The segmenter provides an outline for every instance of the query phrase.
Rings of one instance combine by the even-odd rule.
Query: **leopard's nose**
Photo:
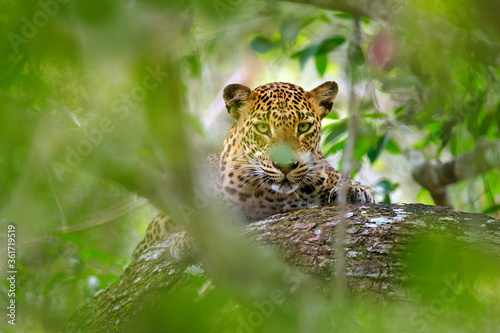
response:
[[[282,163],[276,162],[274,162],[272,163],[274,167],[282,172],[285,176],[298,166],[299,164],[298,162]]]

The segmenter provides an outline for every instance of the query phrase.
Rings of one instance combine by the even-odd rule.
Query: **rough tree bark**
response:
[[[348,222],[346,246],[346,279],[351,296],[371,294],[385,299],[398,297],[405,290],[401,282],[405,279],[406,269],[402,263],[406,245],[419,235],[428,231],[437,231],[441,235],[448,235],[467,247],[479,246],[499,258],[500,250],[500,221],[481,214],[467,213],[443,207],[420,205],[373,204],[360,206],[346,206]],[[98,332],[135,331],[129,327],[140,313],[146,313],[157,306],[164,298],[184,289],[181,297],[198,299],[201,294],[212,293],[219,287],[210,283],[210,269],[201,268],[192,261],[177,260],[171,256],[165,240],[149,250],[127,268],[118,282],[99,292],[76,312],[64,328],[62,332]],[[260,245],[273,247],[288,265],[317,281],[316,290],[328,294],[334,263],[333,241],[336,227],[340,220],[339,207],[324,207],[275,215],[265,220],[248,225],[245,230],[245,235]],[[216,313],[220,323],[227,314],[222,301],[220,311],[211,307],[211,313]],[[204,277],[206,283],[193,289],[192,280]]]

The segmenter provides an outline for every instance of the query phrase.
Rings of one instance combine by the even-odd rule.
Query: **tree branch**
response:
[[[418,183],[429,191],[433,199],[436,204],[451,207],[451,202],[445,188],[446,186],[460,181],[466,179],[471,178],[496,168],[500,168],[500,140],[497,140],[481,144],[471,151],[457,157],[450,161],[444,163],[436,160],[432,160],[418,165],[412,170],[412,176]]]
[[[280,307],[277,301],[274,305],[274,314],[266,323],[273,324],[273,319],[282,324],[280,314],[292,311],[292,317],[301,316],[298,321],[307,322],[312,332],[319,331],[314,325],[316,319],[304,317],[316,311],[303,311],[326,301],[324,296],[331,293],[331,273],[335,265],[335,249],[332,245],[336,230],[342,216],[349,216],[346,242],[345,273],[350,297],[361,297],[365,299],[370,295],[385,299],[407,295],[408,267],[404,263],[408,248],[426,232],[437,232],[437,236],[457,243],[452,249],[476,248],[497,258],[500,254],[500,221],[481,214],[467,213],[437,206],[373,204],[360,206],[352,205],[347,206],[348,215],[340,213],[338,207],[326,207],[279,214],[265,220],[248,225],[244,235],[260,245],[260,249],[254,248],[254,256],[244,259],[254,261],[255,270],[240,270],[249,266],[246,261],[217,264],[215,270],[212,261],[203,261],[203,265],[195,264],[207,254],[201,252],[196,260],[186,261],[173,258],[170,254],[168,240],[157,243],[128,267],[117,283],[99,292],[79,309],[65,327],[62,332],[119,332],[157,331],[159,326],[164,331],[189,331],[190,323],[199,319],[191,316],[203,316],[203,325],[210,325],[212,332],[232,331],[229,325],[240,325],[240,319],[255,311],[255,304],[267,304],[277,292],[287,301]],[[289,274],[276,284],[274,280],[261,280],[256,286],[248,282],[260,277],[260,272],[271,268],[275,271],[281,269],[274,264],[269,249],[262,249],[262,245],[273,250],[293,269],[306,275],[302,278]],[[243,281],[236,292],[228,286],[235,280]],[[254,290],[265,290],[263,297],[256,300]],[[236,248],[227,248],[226,252],[237,253]],[[184,321],[176,322],[179,316],[187,316]],[[295,310],[288,308],[292,303]],[[263,253],[267,253],[265,257],[259,257]]]

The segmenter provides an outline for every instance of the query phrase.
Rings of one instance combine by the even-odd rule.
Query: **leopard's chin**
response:
[[[298,183],[293,184],[286,180],[282,182],[277,184],[272,184],[271,186],[271,190],[280,194],[290,194],[294,192],[298,189],[299,185]]]

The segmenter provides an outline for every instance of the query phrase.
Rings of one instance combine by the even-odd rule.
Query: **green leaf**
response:
[[[495,216],[493,215],[500,211],[500,205],[497,205],[495,204],[483,210],[482,213],[485,214]]]
[[[344,149],[345,143],[345,139],[339,141],[333,145],[327,148],[324,153],[325,155],[326,156],[337,153],[338,151],[342,151]]]
[[[323,40],[320,44],[314,44],[292,55],[292,59],[298,59],[300,62],[301,68],[303,68],[309,59],[313,56],[315,56],[316,63],[316,67],[320,76],[323,76],[326,70],[327,64],[327,54],[335,49],[341,45],[345,42],[345,38],[341,36],[336,36],[331,38]]]
[[[399,185],[400,184],[394,184],[389,180],[385,178],[377,182],[376,186],[383,188],[385,191],[390,192],[396,189]]]
[[[346,133],[348,124],[347,123],[347,118],[344,118],[344,119],[328,125],[323,128],[323,130],[326,134],[324,141],[328,145],[336,143],[340,138],[340,137]]]
[[[338,114],[332,107],[332,109],[327,115],[325,118],[325,119],[338,120],[339,118]]]
[[[363,114],[363,118],[380,119],[385,119],[389,117],[385,114],[377,112],[372,112],[374,113],[369,113]]]
[[[406,111],[405,113],[406,109],[405,106],[401,106],[397,107],[394,111],[394,115],[398,120],[400,116],[402,116],[400,117],[406,116]]]
[[[385,150],[388,152],[392,154],[400,154],[401,152],[401,150],[397,144],[393,139],[389,139],[386,145]]]
[[[356,139],[355,147],[354,152],[354,157],[357,161],[361,160],[364,155],[368,153],[371,149],[373,144],[373,138],[370,136],[358,136]]]
[[[318,44],[314,44],[292,55],[292,58],[295,59],[299,60],[299,61],[301,68],[304,68],[308,60],[318,52],[319,46]]]
[[[328,24],[331,24],[331,20],[330,19],[327,15],[323,14],[321,15],[319,15],[318,18],[319,20],[324,22]]]
[[[254,38],[250,43],[250,47],[255,51],[258,53],[266,53],[270,51],[273,47],[273,42],[269,39],[261,35],[259,35],[254,37]]]
[[[391,135],[389,131],[388,133],[387,133],[383,136],[380,137],[377,141],[376,145],[371,148],[367,153],[367,155],[371,163],[373,164],[384,149]]]
[[[493,113],[487,113],[481,123],[479,130],[479,135],[485,136],[487,135],[489,130],[494,123],[496,119],[496,115]]]
[[[315,62],[317,71],[321,78],[322,77],[323,77],[325,73],[328,63],[327,54],[325,53],[317,53],[315,56]]]
[[[84,262],[90,260],[88,259],[93,259],[98,260],[105,263],[111,263],[114,261],[110,258],[104,253],[98,250],[94,249],[86,249],[81,252],[81,257]]]
[[[194,54],[190,55],[186,55],[185,60],[190,70],[190,73],[192,77],[198,77],[202,74],[201,73],[202,66],[198,55]]]
[[[322,52],[326,53],[330,52],[334,50],[343,44],[346,40],[344,37],[340,36],[336,36],[328,39],[323,40],[320,46],[320,50],[317,52]]]
[[[300,24],[301,29],[302,29],[310,25],[318,20],[318,17],[310,17],[301,21]]]
[[[349,13],[345,12],[338,12],[340,13],[335,13],[334,15],[339,18],[350,20],[354,19],[353,18],[353,15]]]
[[[382,191],[380,191],[382,195],[383,194],[384,197],[383,202],[386,203],[391,203],[390,195],[393,191],[399,187],[399,184],[395,183],[393,183],[389,180],[387,178],[383,178],[383,179],[378,182],[377,181],[376,187],[380,187]]]

